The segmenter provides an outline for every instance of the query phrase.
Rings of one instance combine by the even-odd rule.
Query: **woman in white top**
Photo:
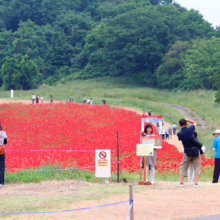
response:
[[[0,155],[0,187],[1,189],[4,185],[4,181],[5,165],[5,153],[3,148],[3,153],[4,154]],[[4,144],[7,144],[7,136],[5,131],[3,131],[3,128],[1,124],[0,125],[0,145],[1,145],[0,147],[3,147],[4,149]]]

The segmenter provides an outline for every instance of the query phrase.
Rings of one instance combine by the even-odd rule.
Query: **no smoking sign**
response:
[[[107,153],[105,151],[101,151],[99,154],[100,159],[105,159],[107,157]]]

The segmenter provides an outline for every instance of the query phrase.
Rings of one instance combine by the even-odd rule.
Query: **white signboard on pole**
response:
[[[111,151],[109,149],[105,150],[101,149],[101,150],[96,149],[95,152],[95,177],[98,178],[110,178],[111,176]]]
[[[154,147],[153,144],[137,144],[136,147],[136,155],[139,156],[152,156],[154,155],[153,152]]]
[[[13,90],[11,90],[11,98],[13,98]]]

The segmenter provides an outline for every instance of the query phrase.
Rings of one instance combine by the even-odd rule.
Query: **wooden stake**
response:
[[[109,183],[111,183],[111,176],[109,179]]]
[[[97,177],[95,177],[95,183],[97,183]]]
[[[144,156],[144,182],[146,182],[146,156]]]
[[[129,186],[129,199],[133,200],[133,186],[131,183]],[[133,202],[130,212],[130,220],[134,220],[134,208],[133,210],[134,206],[134,202]]]

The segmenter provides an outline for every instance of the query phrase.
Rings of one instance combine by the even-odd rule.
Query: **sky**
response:
[[[215,28],[218,25],[220,25],[220,0],[173,0],[177,3],[188,9],[194,9],[200,11],[200,12],[204,17],[204,19],[211,23]]]

